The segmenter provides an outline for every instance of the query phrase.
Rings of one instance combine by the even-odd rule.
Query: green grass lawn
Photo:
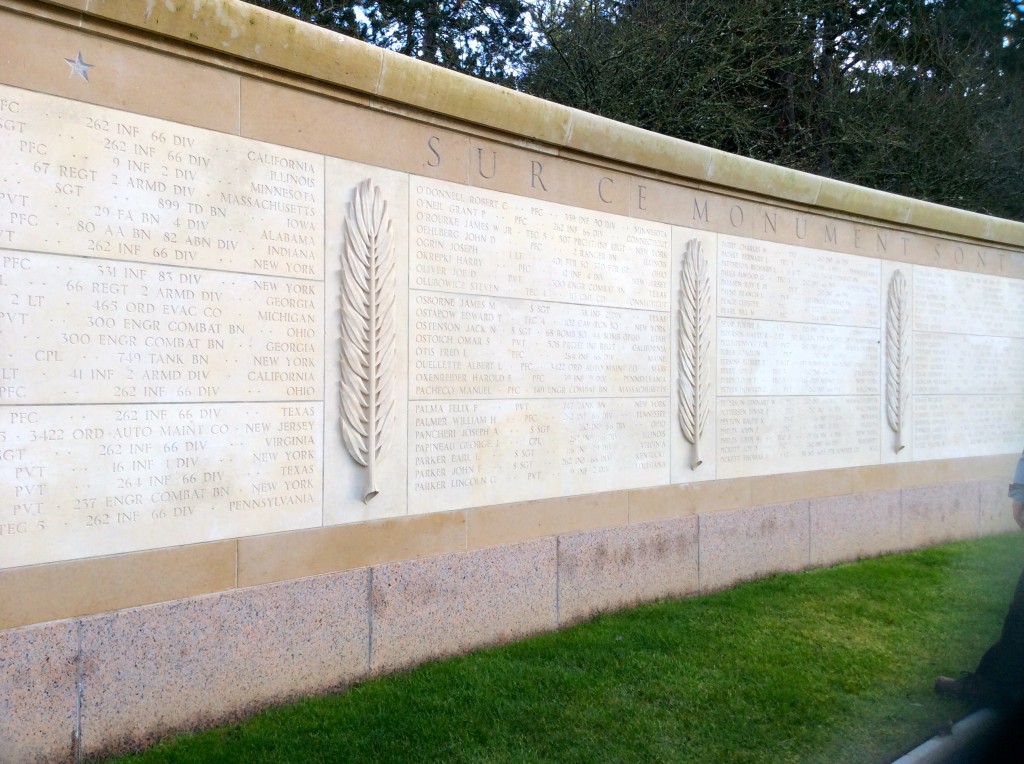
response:
[[[1024,558],[1024,538],[1008,535],[765,580],[697,599],[649,605],[549,634],[355,686],[340,694],[278,708],[238,724],[164,742],[127,762],[333,762],[337,761],[572,762],[885,762],[925,739],[938,724],[962,717],[970,709],[932,693],[934,676],[972,669],[985,648],[996,638]]]

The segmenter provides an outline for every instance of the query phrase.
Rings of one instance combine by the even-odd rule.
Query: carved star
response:
[[[80,51],[75,59],[64,59],[71,69],[70,77],[81,76],[87,83],[89,79],[88,72],[94,65],[88,64],[84,62]]]

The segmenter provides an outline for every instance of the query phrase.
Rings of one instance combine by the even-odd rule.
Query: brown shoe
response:
[[[936,679],[934,687],[936,693],[975,703],[988,703],[997,695],[995,688],[990,681],[976,674],[967,673],[956,679],[941,676]]]
[[[937,694],[958,698],[962,696],[966,675],[957,679],[949,677],[943,676],[937,677],[934,684],[934,689]]]

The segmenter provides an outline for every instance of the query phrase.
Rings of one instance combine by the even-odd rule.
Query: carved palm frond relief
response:
[[[907,402],[909,397],[909,311],[907,303],[907,287],[905,278],[900,270],[896,270],[891,277],[888,290],[886,332],[886,408],[888,425],[896,435],[895,452],[900,452],[905,446],[902,440]]]
[[[394,247],[390,220],[381,190],[368,179],[358,185],[345,222],[345,243],[342,255],[341,292],[341,433],[347,450],[357,463],[367,468],[367,482],[363,502],[368,502],[379,493],[376,483],[377,466],[385,455],[393,435],[395,407],[395,358],[397,345],[395,314],[396,297]]]
[[[702,462],[700,455],[700,442],[710,410],[710,370],[709,365],[711,310],[711,290],[706,261],[703,257],[700,240],[694,239],[688,241],[681,268],[678,318],[679,396],[679,421],[684,438],[693,445],[691,469],[697,469]]]

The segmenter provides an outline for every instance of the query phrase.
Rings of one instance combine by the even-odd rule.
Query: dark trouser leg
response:
[[[1000,638],[983,656],[975,673],[992,683],[1007,700],[1015,700],[1024,689],[1024,571],[1022,571],[1015,590],[1014,596],[1004,621],[1003,629]]]

